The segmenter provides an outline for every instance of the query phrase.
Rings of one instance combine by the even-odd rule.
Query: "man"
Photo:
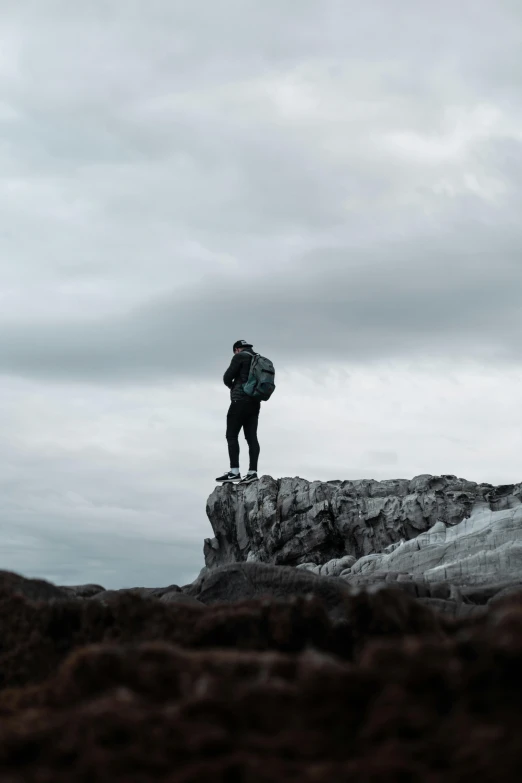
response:
[[[223,379],[226,386],[231,389],[231,402],[227,417],[227,428],[226,433],[230,462],[230,471],[217,478],[217,482],[248,484],[258,479],[257,471],[260,448],[257,436],[258,421],[260,410],[260,401],[249,396],[243,391],[243,385],[247,382],[254,353],[252,345],[244,340],[238,340],[233,346],[234,355]],[[249,469],[245,477],[241,479],[239,464],[239,456],[240,450],[238,437],[241,429],[243,429],[249,450]]]

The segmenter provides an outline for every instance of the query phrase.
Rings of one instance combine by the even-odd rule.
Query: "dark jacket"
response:
[[[241,387],[248,380],[250,368],[253,356],[245,351],[239,353],[234,355],[229,367],[226,371],[223,378],[224,384],[231,389],[231,400],[234,401],[245,399],[252,399],[242,391]]]

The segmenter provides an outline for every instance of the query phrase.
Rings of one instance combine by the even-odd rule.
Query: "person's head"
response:
[[[246,349],[252,348],[253,346],[246,341],[244,340],[239,340],[234,343],[233,348],[233,353],[236,354]]]

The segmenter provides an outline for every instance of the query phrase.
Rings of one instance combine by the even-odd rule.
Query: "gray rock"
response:
[[[181,587],[175,584],[173,584],[166,587],[158,588],[139,588],[140,594],[147,596],[149,595],[153,597],[160,598],[167,594],[182,593]]]
[[[289,567],[281,567],[257,563],[236,563],[211,570],[192,585],[191,594],[203,603],[208,605],[219,603],[266,597],[282,598],[298,595],[302,596],[313,595],[317,597],[326,605],[332,618],[342,616],[344,601],[352,592],[346,583],[341,580],[315,576],[305,571]]]
[[[64,591],[69,597],[80,598],[89,598],[101,592],[105,591],[105,588],[99,585],[91,584],[86,585],[70,586],[60,586],[60,590]]]
[[[505,502],[503,510],[491,510],[490,504],[484,500],[475,503],[471,515],[459,524],[449,528],[439,521],[429,530],[406,542],[391,552],[371,555],[359,559],[345,578],[352,584],[361,585],[361,577],[364,581],[384,578],[392,572],[430,583],[450,583],[455,587],[464,588],[498,585],[499,591],[509,584],[520,584],[522,571],[522,504],[520,494],[512,493],[504,497]]]
[[[122,595],[131,592],[127,590],[104,590],[104,591],[96,593],[85,600],[99,602],[107,604],[120,599]]]
[[[363,480],[327,482],[309,482],[299,478],[275,480],[265,475],[259,481],[245,487],[226,485],[216,488],[207,501],[207,513],[216,537],[205,541],[204,551],[206,566],[211,569],[229,563],[250,561],[315,568],[348,556],[358,559],[391,551],[438,524],[440,531],[458,524],[470,516],[477,504],[485,504],[491,511],[520,503],[521,485],[494,488],[489,484],[479,484],[449,475],[440,476],[420,475],[411,480],[402,479],[385,481]]]
[[[107,603],[124,595],[135,595],[144,598],[160,600],[165,595],[182,594],[181,588],[177,584],[162,588],[146,588],[142,587],[130,588],[124,588],[116,590],[105,590],[96,593],[90,596],[88,600],[98,600]]]
[[[339,578],[355,589],[377,589],[392,585],[457,618],[472,615],[500,596],[522,587],[522,484],[502,485],[478,484],[450,475],[439,476],[421,475],[412,480],[309,482],[297,478],[277,480],[265,476],[257,483],[244,488],[225,486],[214,491],[207,502],[207,512],[216,536],[204,543],[207,578],[221,565],[248,562],[296,566],[296,572],[309,578],[326,577]],[[232,578],[229,601],[257,594],[246,582],[240,569]],[[229,589],[220,584],[218,592]]]
[[[479,616],[483,614],[487,611],[485,607],[467,604],[457,601],[432,598],[422,598],[418,600],[426,606],[434,610],[451,616],[457,618],[462,618],[474,616]]]
[[[322,565],[317,565],[313,563],[308,563],[300,564],[297,568],[322,576],[326,576],[335,577],[339,576],[343,573],[349,573],[356,561],[355,557],[347,555],[341,558],[333,559]]]
[[[186,594],[182,592],[168,592],[163,594],[159,600],[163,603],[168,603],[185,604],[199,607],[202,609],[206,608],[205,604],[193,596]]]

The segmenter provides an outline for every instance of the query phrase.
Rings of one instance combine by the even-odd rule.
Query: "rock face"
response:
[[[244,488],[227,485],[216,489],[207,502],[207,513],[216,536],[206,540],[204,550],[207,569],[243,561],[297,566],[323,576],[341,576],[356,586],[388,581],[474,586],[495,585],[500,589],[522,581],[522,484],[495,487],[471,482],[450,475],[438,476],[422,475],[411,480],[308,482],[302,479],[284,479],[276,481],[268,476]],[[433,592],[428,588],[414,592],[428,599]]]
[[[428,582],[448,581],[456,585],[484,585],[501,579],[505,581],[522,579],[522,506],[519,496],[510,495],[506,500],[508,507],[502,510],[492,511],[488,503],[483,502],[476,505],[470,517],[450,529],[439,521],[428,531],[409,541],[403,543],[388,553],[370,555],[360,559],[342,575],[355,578],[359,577],[374,578],[391,573],[408,575],[413,579],[422,579]]]
[[[319,578],[305,570],[255,563],[236,563],[210,570],[193,583],[187,590],[187,597],[192,596],[202,603],[208,605],[258,599],[267,599],[274,600],[299,596],[319,599],[324,605],[332,619],[336,619],[343,615],[346,602],[352,592],[346,582],[337,579]]]

